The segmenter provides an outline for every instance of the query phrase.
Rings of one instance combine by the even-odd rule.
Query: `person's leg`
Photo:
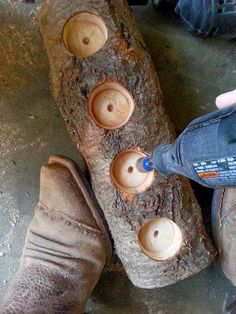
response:
[[[210,35],[215,25],[217,10],[217,1],[213,0],[200,0],[196,1],[188,0],[180,0],[175,8],[175,12],[177,13],[179,19],[187,29],[188,31],[192,32],[197,35],[205,36]]]
[[[221,37],[227,39],[232,39],[236,37],[236,0],[199,0],[195,1],[191,0],[181,0],[177,1],[173,0],[153,0],[154,7],[160,10],[164,8],[164,9],[171,10],[175,11],[180,21],[185,27],[189,31],[197,35],[204,37],[211,35]]]
[[[0,310],[2,314],[25,313],[83,313],[88,298],[98,281],[102,271],[111,254],[111,246],[108,234],[99,212],[99,208],[91,191],[72,162],[64,158],[54,156],[49,159],[49,163],[41,168],[40,196],[39,203],[32,221],[28,229],[22,256],[20,268],[8,290]]]

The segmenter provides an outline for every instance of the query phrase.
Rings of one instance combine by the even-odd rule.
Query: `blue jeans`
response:
[[[167,176],[177,173],[187,177],[205,186],[213,188],[219,188],[232,186],[236,186],[236,103],[235,105],[216,111],[200,117],[192,121],[172,145],[168,144],[159,145],[154,153],[152,160],[154,168],[161,174]]]
[[[236,37],[236,0],[179,0],[175,9],[180,21],[184,24],[187,29],[195,34],[205,37],[211,35],[227,38],[225,39],[231,39]]]

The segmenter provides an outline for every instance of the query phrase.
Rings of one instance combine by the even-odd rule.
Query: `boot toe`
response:
[[[73,219],[88,225],[92,227],[98,227],[92,213],[90,210],[82,191],[78,187],[74,178],[70,170],[63,166],[55,163],[45,165],[41,169],[40,192],[40,205],[47,208],[47,210],[57,211],[65,215],[69,216]]]

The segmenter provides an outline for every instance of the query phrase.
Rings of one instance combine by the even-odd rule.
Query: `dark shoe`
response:
[[[227,278],[231,281],[233,285],[236,285],[236,220],[236,189],[230,188],[232,189],[223,189],[215,190],[213,198],[212,207],[212,224],[213,232],[215,243],[217,247],[219,255],[218,260],[220,267]]]
[[[128,0],[127,3],[128,1],[128,5],[132,6],[139,5],[146,5],[148,2],[148,0]]]
[[[37,209],[28,230],[22,255],[20,268],[15,277],[4,300],[0,313],[20,313],[24,314],[31,313],[83,313],[88,298],[97,283],[104,268],[111,256],[111,245],[108,233],[99,212],[98,205],[90,189],[76,168],[73,162],[62,157],[54,156],[49,159],[49,163],[41,169],[40,197]]]
[[[227,306],[224,312],[224,314],[236,314],[236,301],[234,301],[234,302]]]
[[[174,11],[175,8],[179,0],[153,0],[153,7],[158,10],[170,11]]]

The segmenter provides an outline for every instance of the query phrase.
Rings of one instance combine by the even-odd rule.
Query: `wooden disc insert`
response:
[[[67,50],[71,52],[74,56],[87,57],[95,53],[101,49],[104,45],[108,38],[108,32],[105,24],[103,20],[97,15],[93,13],[89,12],[80,12],[69,19],[66,23],[64,27],[63,34],[63,38],[64,44]]]
[[[140,172],[137,168],[137,161],[141,158],[147,156],[138,150],[134,149],[130,149],[123,152],[116,157],[111,166],[110,172],[112,180],[115,186],[119,189],[129,194],[134,194],[143,192],[148,189],[151,185],[153,181],[154,177],[154,171],[147,173]]]
[[[140,246],[142,250],[146,255],[155,260],[159,261],[163,261],[171,258],[175,256],[179,251],[182,244],[182,234],[180,229],[178,225],[170,219],[165,217],[158,217],[143,225],[138,234],[138,238]]]
[[[97,86],[92,92],[89,98],[89,103],[88,108],[90,115],[95,122],[101,127],[107,129],[116,129],[121,127],[128,122],[134,110],[134,102],[132,97],[128,91],[120,84],[116,82],[106,82]]]

